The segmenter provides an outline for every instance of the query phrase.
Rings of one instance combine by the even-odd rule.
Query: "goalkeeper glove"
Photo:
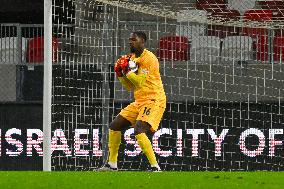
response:
[[[117,60],[116,64],[115,62],[114,70],[116,73],[117,77],[123,77],[122,69],[122,65],[124,65],[126,61],[127,62],[128,62],[131,56],[132,55],[125,55],[123,56]]]
[[[124,61],[122,65],[121,64],[122,70],[122,72],[125,76],[126,75],[130,72],[136,72],[138,70],[138,66],[137,66],[136,62],[133,61],[129,59],[128,61]]]
[[[116,63],[114,67],[114,70],[118,78],[119,77],[123,77],[122,69],[120,65]]]

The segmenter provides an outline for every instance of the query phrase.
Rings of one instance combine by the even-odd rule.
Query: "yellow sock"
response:
[[[146,135],[145,133],[140,133],[142,134],[139,134],[135,136],[137,140],[139,145],[141,148],[143,152],[146,156],[148,160],[151,165],[157,165],[157,161],[153,150],[152,145],[150,141]]]
[[[109,141],[108,145],[109,149],[109,160],[107,161],[114,163],[118,162],[117,161],[118,156],[118,152],[121,141],[121,131],[116,131],[109,129]]]

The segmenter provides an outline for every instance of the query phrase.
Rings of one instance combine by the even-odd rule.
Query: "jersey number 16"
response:
[[[143,114],[149,115],[150,113],[151,108],[149,108],[145,107]]]

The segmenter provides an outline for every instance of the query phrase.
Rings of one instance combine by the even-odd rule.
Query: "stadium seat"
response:
[[[213,36],[200,36],[198,37],[192,38],[191,43],[190,54],[190,58],[191,62],[198,64],[201,64],[214,63],[219,60],[220,47],[220,43],[221,41],[219,37]]]
[[[221,38],[234,35],[239,35],[239,30],[241,30],[237,27],[230,26],[216,25],[209,25],[208,28],[208,35],[211,36],[217,36]],[[222,22],[226,22],[232,20],[239,20],[240,18],[240,13],[236,10],[220,10],[220,12],[213,12],[209,17],[209,18],[214,20],[215,19]]]
[[[284,36],[283,34],[281,35],[277,35],[274,37],[273,50],[273,60],[277,62],[281,61],[281,63],[284,59]]]
[[[245,22],[248,21],[268,22],[272,21],[273,13],[273,11],[271,10],[253,9],[254,10],[249,10],[245,12],[244,16],[244,20]],[[267,29],[263,28],[250,28],[244,27],[242,33],[244,34],[242,35],[247,35],[252,37],[255,38],[259,36],[267,35]]]
[[[29,41],[28,50],[28,62],[31,63],[43,63],[44,59],[44,37],[35,37]],[[55,62],[57,61],[58,42],[58,40],[57,38],[53,38],[52,40],[53,56],[52,61]]]
[[[231,63],[233,61],[243,61],[252,60],[253,58],[253,50],[252,48],[253,40],[251,37],[245,36],[228,36],[230,37],[226,37],[223,41],[221,57],[222,57],[222,62],[229,62]]]
[[[243,35],[248,36],[254,38],[256,43],[254,44],[253,48],[255,49],[256,53],[256,60],[261,61],[266,61],[268,60],[268,56],[267,52],[268,48],[268,30],[265,28],[254,28],[244,27],[242,33]],[[253,9],[245,12],[244,17],[244,22],[249,21],[254,21],[263,22],[265,25],[265,22],[272,22],[273,12],[272,10]]]
[[[207,12],[203,10],[181,10],[180,12],[179,10],[178,17],[180,19],[177,19],[178,23],[176,30],[176,35],[179,36],[184,36],[189,38],[191,37],[200,36],[205,34],[206,29],[205,25],[199,24],[192,24],[187,18],[188,16],[198,18],[198,20],[202,20],[205,24],[207,21]]]
[[[284,60],[284,39],[283,30],[282,32],[276,33],[273,39],[273,62],[276,63]],[[269,61],[269,40],[268,36],[260,36],[257,41],[256,48],[256,56],[257,60],[264,61]]]
[[[26,38],[10,37],[6,37],[4,38],[0,38],[0,45],[1,43],[0,49],[1,63],[7,63],[18,64],[26,61],[27,40]]]
[[[258,4],[259,3],[261,7],[261,8],[266,9],[272,10],[273,12],[273,20],[276,21],[282,21],[283,23],[284,17],[284,1],[282,0],[259,0]]]
[[[256,0],[242,0],[241,2],[236,0],[228,0],[228,8],[231,9],[238,10],[238,13],[239,11],[242,16],[246,11],[255,7]]]
[[[204,10],[210,12],[221,12],[218,10],[222,10],[226,9],[227,6],[225,0],[196,0],[196,8],[200,10]]]
[[[276,63],[284,60],[284,35],[277,34],[273,39],[273,62]],[[269,61],[269,44],[268,37],[263,36],[259,38],[258,42],[257,40],[256,50],[257,60],[264,61]]]
[[[271,21],[273,16],[273,11],[271,10],[256,9],[252,9],[247,11],[246,11],[244,15],[244,21],[250,20],[251,21]]]
[[[189,45],[188,38],[183,36],[164,36],[166,37],[162,37],[159,42],[158,54],[158,58],[161,60],[172,60],[177,61],[188,60],[188,53]]]

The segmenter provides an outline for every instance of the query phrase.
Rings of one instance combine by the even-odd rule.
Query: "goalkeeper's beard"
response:
[[[132,47],[130,47],[130,53],[134,53],[138,50],[136,48]]]

